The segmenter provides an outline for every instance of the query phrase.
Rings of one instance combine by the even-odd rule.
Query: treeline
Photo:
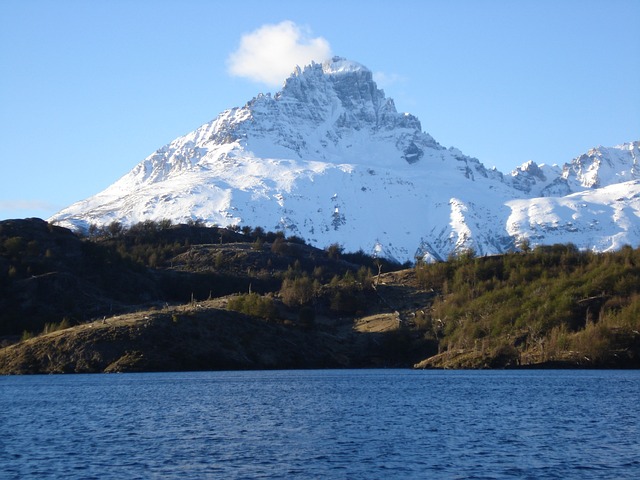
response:
[[[259,227],[227,228],[204,226],[200,221],[178,226],[169,221],[145,221],[126,228],[117,221],[102,228],[92,226],[85,236],[79,236],[66,229],[52,225],[38,219],[0,221],[0,335],[29,335],[51,330],[53,325],[76,324],[150,304],[187,303],[191,298],[203,299],[252,290],[256,293],[282,295],[285,305],[302,311],[316,305],[325,297],[335,312],[357,311],[361,306],[350,279],[360,276],[359,269],[388,271],[402,267],[396,263],[372,257],[363,252],[347,253],[337,243],[321,250],[308,245],[299,237],[285,237],[282,232],[268,232]],[[342,282],[342,293],[328,294],[326,285]]]
[[[84,238],[38,219],[0,221],[0,335],[36,334],[149,305],[162,305],[236,294],[227,304],[231,309],[278,322],[292,321],[311,327],[318,315],[330,318],[354,318],[386,309],[383,289],[374,289],[376,275],[408,267],[361,252],[345,252],[338,243],[321,250],[305,244],[303,239],[251,227],[235,228],[208,227],[198,222],[178,226],[168,221],[142,222],[127,228],[115,222],[103,228],[92,227]],[[409,312],[398,312],[403,327],[439,348],[440,352],[488,352],[505,360],[504,364],[530,364],[577,359],[595,365],[616,365],[616,358],[640,365],[640,248],[625,247],[616,252],[600,253],[581,251],[572,244],[523,248],[521,252],[482,258],[467,250],[445,262],[431,264],[417,263],[414,268],[416,289],[431,291],[422,305]]]
[[[152,268],[173,266],[174,262],[182,269],[200,275],[197,284],[184,279],[179,281],[173,291],[183,291],[186,284],[198,299],[206,297],[203,287],[210,288],[210,283],[203,280],[213,272],[227,275],[225,284],[243,284],[237,279],[248,277],[250,293],[239,294],[228,301],[228,308],[250,315],[281,322],[292,317],[298,325],[312,326],[318,313],[333,315],[356,315],[365,311],[370,305],[373,272],[397,270],[410,265],[374,257],[362,251],[346,252],[340,244],[332,244],[321,250],[308,246],[302,238],[295,236],[286,237],[282,231],[272,232],[259,227],[205,227],[199,222],[182,225],[173,225],[169,222],[146,221],[128,228],[110,225],[106,227],[106,232],[94,230],[94,239],[113,246],[123,257]],[[241,248],[242,244],[250,244],[250,252]],[[229,293],[213,290],[213,296]],[[191,250],[186,260],[179,255]],[[204,248],[191,249],[198,244],[205,244]],[[246,290],[246,282],[243,288],[235,288],[234,291]],[[182,235],[176,240],[178,231]]]
[[[431,308],[418,319],[429,334],[438,339],[442,350],[501,349],[521,362],[545,362],[580,356],[591,362],[615,362],[615,355],[626,355],[630,343],[637,346],[640,340],[640,250],[627,246],[616,252],[598,253],[580,251],[573,245],[541,246],[527,252],[488,257],[475,257],[471,251],[443,263],[415,265],[416,276],[421,286],[440,293]]]
[[[288,269],[284,276],[280,289],[265,295],[259,295],[253,292],[239,295],[230,299],[228,303],[229,309],[270,320],[275,320],[279,318],[278,306],[286,310],[288,314],[294,313],[298,324],[305,326],[312,326],[318,313],[333,316],[361,316],[375,306],[373,291],[373,275],[371,269],[363,265],[357,272],[347,270],[341,275],[334,275],[328,283],[322,283],[322,269],[316,268],[312,274],[293,268]]]
[[[274,254],[290,254],[296,251],[290,245],[306,245],[305,239],[295,235],[286,236],[282,231],[267,231],[261,227],[240,226],[206,226],[201,220],[193,220],[185,224],[175,224],[170,220],[165,219],[157,221],[149,220],[137,223],[128,227],[117,221],[104,226],[90,225],[87,231],[87,239],[101,244],[113,246],[123,258],[128,258],[142,265],[153,268],[161,266],[166,266],[166,262],[177,255],[186,251],[193,245],[210,244],[246,243],[250,241],[256,250],[260,250],[264,245],[268,245]],[[370,268],[388,271],[409,267],[411,263],[400,264],[392,260],[377,258],[360,250],[355,252],[345,252],[340,244],[331,244],[325,250],[329,258],[333,260],[341,259],[354,264],[365,265]]]
[[[150,220],[139,222],[128,227],[117,221],[104,226],[90,225],[87,232],[87,238],[94,242],[113,247],[121,257],[130,259],[135,262],[146,267],[155,268],[165,266],[173,257],[188,250],[192,245],[205,244],[220,244],[238,242],[246,242],[248,238],[254,241],[260,238],[264,241],[268,237],[262,228],[246,228],[207,226],[201,221],[193,220],[185,224],[175,224],[170,220],[164,219],[157,221]],[[271,234],[269,238],[275,238],[275,234]]]

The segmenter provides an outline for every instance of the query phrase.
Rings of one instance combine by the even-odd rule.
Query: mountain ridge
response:
[[[338,242],[350,251],[359,249],[401,261],[420,259],[440,260],[457,251],[471,248],[481,255],[501,253],[514,249],[524,238],[537,245],[560,238],[556,232],[565,230],[580,248],[607,250],[640,241],[640,202],[636,195],[640,181],[639,141],[617,147],[593,149],[561,167],[528,163],[506,175],[453,148],[445,148],[425,132],[416,116],[397,112],[394,102],[374,83],[370,69],[337,56],[329,61],[296,68],[279,93],[256,96],[244,106],[226,110],[210,122],[160,148],[107,189],[54,215],[50,221],[78,230],[87,230],[91,224],[105,225],[116,220],[125,224],[167,218],[179,223],[197,219],[211,225],[257,226],[299,236],[319,247]],[[563,200],[549,202],[548,198],[564,198],[585,191],[580,203]],[[604,187],[610,188],[601,196],[592,193]],[[593,227],[611,223],[613,230]]]

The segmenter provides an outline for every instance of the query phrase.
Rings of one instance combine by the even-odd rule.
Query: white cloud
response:
[[[302,67],[312,61],[322,61],[331,57],[331,50],[328,41],[321,37],[311,38],[308,29],[303,29],[291,21],[286,20],[278,24],[267,24],[250,33],[243,35],[238,49],[230,54],[228,58],[228,70],[231,75],[243,77],[272,86],[280,86],[297,65]]]

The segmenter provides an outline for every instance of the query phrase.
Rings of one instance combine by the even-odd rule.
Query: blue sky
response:
[[[289,24],[300,37],[268,39],[251,48],[264,48],[265,68],[269,68],[269,53],[278,52],[279,60],[298,58],[289,49],[326,51],[355,60],[370,68],[398,109],[417,115],[424,130],[446,147],[453,146],[506,173],[529,159],[541,163],[563,163],[597,145],[612,146],[640,138],[640,0],[520,0],[268,1],[141,0],[83,1],[1,0],[0,9],[0,218],[47,217],[76,201],[89,197],[110,185],[156,149],[212,119],[227,108],[243,105],[259,92],[276,92],[280,87],[255,78],[255,72],[232,74],[230,69],[244,35]],[[268,42],[281,40],[279,49]]]

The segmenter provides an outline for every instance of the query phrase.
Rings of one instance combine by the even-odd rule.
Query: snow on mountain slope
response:
[[[560,167],[556,165],[538,165],[532,161],[528,162],[511,172],[511,177],[507,181],[515,188],[524,192],[530,196],[562,196],[589,188],[598,188],[627,181],[640,179],[640,142],[633,142],[614,147],[601,147],[595,148]]]
[[[296,69],[276,95],[258,95],[243,107],[227,110],[209,123],[157,150],[109,188],[56,214],[50,221],[84,231],[92,224],[106,225],[116,220],[126,224],[167,218],[179,223],[198,218],[208,224],[257,226],[299,236],[320,247],[339,242],[348,250],[360,249],[404,261],[421,257],[431,260],[444,259],[453,251],[472,247],[480,255],[499,253],[514,248],[516,241],[527,236],[535,244],[562,237],[555,234],[575,226],[571,242],[590,248],[606,249],[624,239],[638,244],[636,202],[622,190],[635,191],[633,181],[610,194],[563,197],[588,186],[637,178],[638,142],[611,149],[595,149],[562,168],[525,164],[508,177],[453,148],[446,149],[423,131],[417,117],[397,111],[394,104],[373,82],[371,71],[359,64],[337,57],[330,61]],[[594,212],[617,203],[629,205],[611,218],[616,228],[605,221],[606,214],[590,214],[582,207],[574,207],[580,215],[569,215],[570,205],[591,205]],[[601,230],[589,226],[595,217]],[[534,198],[545,195],[562,197],[550,199]],[[608,238],[617,231],[616,242]]]
[[[597,188],[631,180],[640,180],[640,142],[632,142],[611,148],[597,147],[580,156],[564,167],[563,176],[574,189],[591,188]]]
[[[640,181],[636,180],[607,186],[599,189],[587,190],[562,197],[555,197],[513,200],[506,203],[511,209],[511,214],[507,220],[507,230],[509,234],[518,238],[528,238],[532,244],[575,243],[580,249],[590,249],[596,251],[606,251],[618,249],[624,245],[638,245],[640,238]]]
[[[561,196],[571,193],[570,187],[562,176],[563,170],[556,165],[551,166],[547,165],[537,165],[533,160],[525,163],[518,168],[511,172],[511,176],[507,180],[508,183],[528,196],[536,197],[541,196]]]

